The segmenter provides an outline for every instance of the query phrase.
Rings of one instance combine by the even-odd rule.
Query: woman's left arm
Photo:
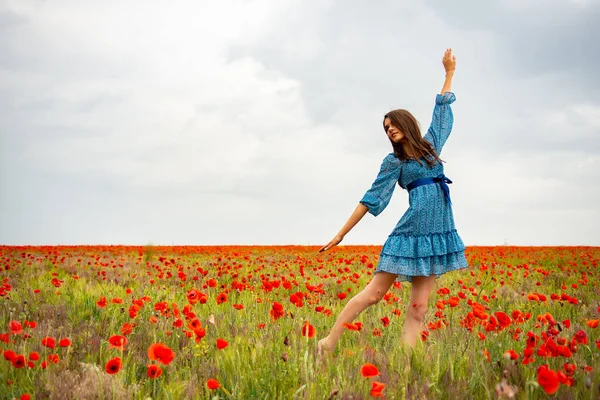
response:
[[[452,53],[452,49],[450,48],[445,52],[442,60],[446,73],[444,84],[440,94],[444,94],[447,92],[452,92],[451,88],[452,82],[453,77],[456,66],[456,57]]]
[[[450,105],[455,101],[455,95],[451,90],[452,80],[456,65],[456,58],[452,53],[452,49],[447,49],[443,57],[442,62],[446,72],[444,84],[442,88],[441,93],[437,95],[434,110],[430,127],[424,138],[430,142],[434,147],[438,155],[441,153],[442,148],[449,136],[453,125],[453,113]]]

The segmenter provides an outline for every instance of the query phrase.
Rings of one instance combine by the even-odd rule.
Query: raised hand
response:
[[[446,71],[446,73],[453,72],[454,72],[456,65],[456,56],[453,55],[452,50],[453,49],[449,48],[445,51],[442,61],[442,62]]]

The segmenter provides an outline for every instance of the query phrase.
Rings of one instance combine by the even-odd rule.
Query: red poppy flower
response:
[[[71,345],[71,341],[67,338],[64,338],[60,340],[59,345],[61,347],[69,347]]]
[[[55,339],[50,337],[46,337],[41,340],[41,344],[46,347],[48,347],[54,349],[56,344],[55,341]]]
[[[233,304],[233,307],[237,310],[242,310],[244,308],[243,304]]]
[[[508,359],[508,358],[512,360],[516,360],[519,356],[515,351],[511,349],[504,352],[503,356]]]
[[[155,343],[149,347],[148,352],[148,356],[150,360],[156,360],[161,363],[165,365],[169,364],[173,361],[175,354],[170,348],[165,345],[161,343]]]
[[[215,390],[219,388],[221,386],[219,382],[215,379],[211,379],[213,378],[207,380],[207,387],[211,390]]]
[[[372,397],[379,397],[383,396],[383,389],[384,391],[386,385],[383,383],[375,381],[372,382],[372,387],[370,393]]]
[[[20,322],[16,321],[10,321],[8,325],[9,330],[12,335],[19,335],[21,332],[22,334],[22,326]]]
[[[103,308],[105,308],[107,306],[107,302],[106,297],[101,297],[96,303],[98,307]]]
[[[380,319],[380,320],[385,328],[386,327],[388,326],[390,322],[389,317],[386,316]]]
[[[124,336],[118,335],[114,335],[109,338],[108,343],[109,341],[109,348],[115,348],[122,351],[125,350],[125,346],[128,342],[127,338]]]
[[[29,359],[33,361],[38,361],[40,359],[40,355],[39,353],[34,351],[29,354]]]
[[[32,397],[28,394],[26,393],[22,395],[21,394],[20,400],[30,400],[31,398]]]
[[[341,300],[343,300],[347,298],[347,293],[343,292],[339,293],[338,292],[337,297]]]
[[[159,377],[162,373],[162,369],[156,364],[150,364],[152,365],[148,365],[148,369],[147,373],[149,378],[155,379]]]
[[[228,342],[226,340],[219,338],[216,341],[217,348],[221,350],[222,349],[226,348],[228,346]]]
[[[59,358],[58,354],[51,354],[47,357],[49,361],[55,364],[58,364],[60,360],[60,356]]]
[[[599,320],[597,319],[595,320],[588,320],[586,323],[587,326],[591,328],[597,328],[599,324]]]
[[[134,325],[129,323],[124,323],[121,328],[121,330],[120,330],[123,335],[127,335],[131,333]]]
[[[306,320],[303,326],[301,332],[302,336],[308,336],[308,338],[312,338],[314,337],[316,333],[316,329],[307,321]]]
[[[499,325],[503,328],[504,328],[508,327],[511,323],[512,322],[510,317],[505,313],[501,311],[499,311],[494,313],[498,321]]]
[[[538,368],[537,374],[537,378],[538,382],[543,389],[547,394],[554,394],[558,390],[560,383],[558,379],[558,376],[556,372],[548,369],[547,365],[543,365]]]
[[[14,351],[10,350],[5,350],[3,353],[4,359],[8,361],[12,361],[16,356],[16,354]]]
[[[220,292],[216,299],[216,302],[218,305],[228,301],[228,297],[226,293],[222,292],[221,294]]]
[[[173,323],[173,327],[177,328],[181,328],[184,324],[183,320],[182,320],[178,318],[179,319],[176,319]]]
[[[277,302],[274,302],[270,311],[270,314],[273,319],[276,320],[279,318],[284,316],[284,309],[282,304]]]
[[[115,374],[119,372],[122,366],[122,362],[120,357],[116,357],[108,361],[105,367],[105,371],[109,374]]]
[[[21,368],[25,366],[26,364],[26,360],[24,356],[25,355],[16,355],[11,361],[13,367],[17,368]]]
[[[365,363],[361,368],[361,375],[364,377],[374,377],[378,375],[379,375],[379,371],[375,365],[369,363]]]

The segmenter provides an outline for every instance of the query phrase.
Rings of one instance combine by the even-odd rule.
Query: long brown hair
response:
[[[406,160],[410,158],[404,153],[404,146],[406,146],[411,154],[416,156],[416,160],[421,164],[421,157],[425,158],[428,165],[432,167],[437,163],[443,162],[440,158],[430,142],[422,137],[419,125],[415,117],[409,111],[402,109],[397,109],[389,112],[384,116],[384,131],[385,129],[385,119],[389,118],[392,125],[399,129],[403,133],[404,137],[400,143],[396,143],[390,140],[396,157],[401,160]]]

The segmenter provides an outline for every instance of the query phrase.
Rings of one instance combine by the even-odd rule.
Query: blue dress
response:
[[[416,187],[409,192],[409,208],[401,218],[383,246],[376,272],[384,271],[398,275],[397,280],[410,282],[413,276],[439,276],[447,272],[468,267],[464,252],[465,246],[455,227],[451,205],[445,197],[441,185],[436,183]],[[421,158],[421,164],[415,160],[400,161],[391,153],[384,158],[378,175],[371,187],[360,200],[375,217],[387,207],[397,183],[403,188],[413,181],[423,178],[436,177],[444,173],[443,165],[438,163],[432,168]],[[449,136],[453,125],[453,114],[450,106],[455,100],[455,94],[448,92],[443,95],[437,95],[431,125],[424,138],[433,145],[438,155]]]

